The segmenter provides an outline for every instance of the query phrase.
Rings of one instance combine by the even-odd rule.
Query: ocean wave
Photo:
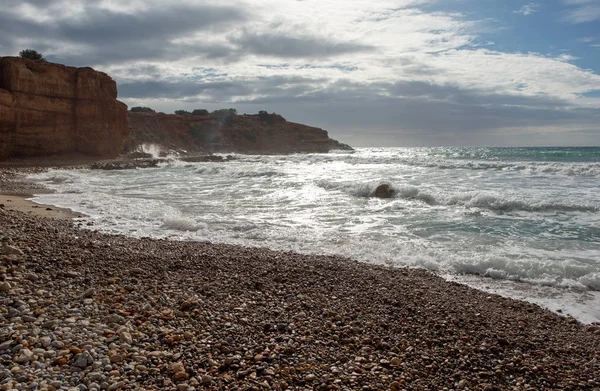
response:
[[[500,171],[528,171],[534,174],[539,173],[544,174],[569,176],[589,178],[600,178],[600,163],[594,162],[551,162],[519,161],[473,160],[454,159],[437,156],[425,156],[417,154],[403,154],[399,153],[393,154],[377,155],[348,155],[334,156],[333,158],[351,165],[402,165],[412,167],[430,168],[443,170]]]
[[[376,181],[364,183],[348,182],[336,182],[324,180],[318,180],[316,185],[327,190],[340,191],[358,197],[373,197],[378,185],[387,184],[393,194],[393,198],[419,201],[431,206],[437,205],[446,206],[461,206],[469,209],[474,208],[491,210],[497,212],[582,212],[595,213],[600,211],[600,206],[587,204],[578,204],[555,201],[543,201],[522,199],[506,197],[484,192],[473,192],[447,195],[443,194],[439,195],[433,194],[429,191],[421,189],[415,186],[407,185],[400,186],[383,181]]]
[[[226,175],[230,177],[238,178],[271,177],[282,176],[285,175],[281,172],[273,170],[265,170],[258,167],[249,168],[230,165],[231,166],[221,165],[206,165],[195,168],[194,173],[202,175]]]
[[[574,260],[564,259],[559,260],[523,259],[511,259],[504,256],[492,256],[485,259],[466,259],[455,261],[450,265],[455,273],[480,276],[500,280],[507,280],[521,282],[526,282],[542,286],[585,290],[600,291],[600,274],[597,270],[597,265],[583,264]]]
[[[176,218],[172,217],[170,218],[165,218],[162,223],[162,228],[169,229],[177,231],[189,231],[193,232],[198,230],[203,227],[202,224],[197,224],[193,219],[182,217]]]

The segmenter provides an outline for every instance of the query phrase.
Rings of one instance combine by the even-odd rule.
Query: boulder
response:
[[[377,187],[373,192],[371,195],[372,197],[383,198],[392,198],[394,195],[394,191],[389,185],[384,183],[377,186]]]

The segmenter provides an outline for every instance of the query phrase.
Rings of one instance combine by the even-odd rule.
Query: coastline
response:
[[[32,196],[28,196],[4,194],[0,194],[0,207],[7,210],[16,211],[40,217],[44,217],[60,219],[71,219],[80,217],[84,217],[84,214],[78,213],[66,208],[61,208],[51,205],[37,203],[31,200]]]
[[[22,254],[0,256],[0,303],[0,356],[5,369],[0,374],[0,384],[49,390],[85,384],[88,389],[229,389],[255,387],[262,389],[469,389],[492,390],[517,389],[549,389],[594,390],[600,388],[600,326],[585,326],[570,317],[562,317],[536,305],[491,294],[448,281],[422,270],[389,268],[336,257],[313,256],[228,245],[131,238],[78,229],[71,218],[48,219],[26,209],[33,205],[25,203],[25,212],[8,208],[0,209],[0,231]],[[27,183],[18,183],[18,172],[0,184],[7,197],[27,198]]]
[[[16,211],[36,216],[60,219],[71,219],[85,216],[84,214],[73,211],[67,208],[62,208],[33,201],[35,194],[46,194],[52,191],[35,182],[25,179],[26,175],[43,171],[56,166],[35,165],[37,166],[16,166],[0,167],[0,209]],[[60,168],[79,167],[74,164],[68,165]]]

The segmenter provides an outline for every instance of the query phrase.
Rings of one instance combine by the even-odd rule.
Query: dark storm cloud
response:
[[[268,56],[272,56],[284,58],[326,58],[344,54],[373,51],[375,48],[371,46],[356,43],[340,42],[335,42],[322,38],[304,35],[300,36],[288,36],[272,33],[260,34],[246,31],[242,36],[231,40],[231,42],[240,46],[241,51],[257,55]]]
[[[295,76],[288,77],[283,76],[261,77],[253,79],[235,79],[219,82],[198,80],[173,82],[161,81],[126,81],[119,84],[119,99],[143,99],[166,98],[192,101],[196,95],[201,95],[211,101],[231,101],[232,97],[249,96],[259,94],[265,94],[275,98],[279,94],[290,96],[306,93],[311,83],[323,83],[325,79],[311,79]]]
[[[16,54],[15,41],[27,39],[35,43],[36,49],[45,52],[49,60],[74,65],[108,64],[134,60],[173,60],[187,57],[204,56],[208,58],[218,58],[230,56],[233,48],[208,42],[202,43],[185,42],[174,44],[171,40],[202,31],[213,30],[229,23],[241,23],[248,17],[243,11],[235,7],[202,5],[176,5],[166,8],[152,8],[129,14],[117,12],[92,6],[86,6],[83,13],[76,18],[54,22],[37,21],[9,12],[0,12],[0,43],[7,54]],[[61,52],[61,48],[68,44],[80,46],[76,53],[55,55],[52,52]],[[40,1],[40,5],[58,4],[58,2]]]
[[[63,24],[60,28],[60,36],[91,44],[100,44],[113,43],[117,40],[125,39],[129,41],[146,41],[150,36],[154,40],[163,40],[180,37],[192,32],[203,30],[218,24],[242,20],[246,17],[240,10],[232,7],[210,6],[184,6],[179,5],[158,9],[150,9],[137,11],[133,14],[126,14],[98,8],[87,8],[85,13],[82,17]]]

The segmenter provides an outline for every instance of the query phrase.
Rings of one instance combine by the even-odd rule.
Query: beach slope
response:
[[[440,279],[424,271],[381,267],[333,257],[317,257],[225,245],[130,238],[77,229],[72,221],[37,217],[0,208],[0,232],[10,246],[0,258],[0,379],[3,389],[56,389],[84,384],[89,389],[194,389],[439,390],[443,389],[486,390],[597,390],[600,386],[600,328],[560,316],[530,304],[488,294]]]

